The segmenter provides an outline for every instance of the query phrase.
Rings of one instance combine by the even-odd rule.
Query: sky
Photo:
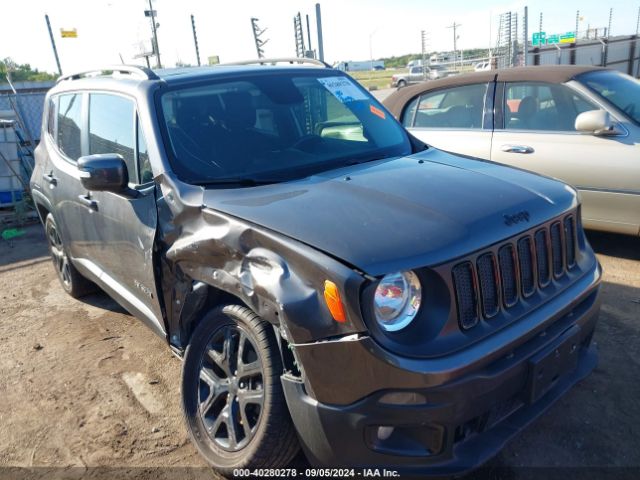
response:
[[[613,8],[612,35],[635,34],[640,3],[627,0],[540,0],[533,2],[501,0],[321,0],[325,57],[326,62],[353,61],[419,52],[421,48],[420,31],[428,31],[429,51],[453,50],[453,30],[446,27],[457,22],[458,48],[486,48],[495,45],[499,14],[508,11],[522,13],[526,4],[529,10],[529,32],[538,31],[541,11],[543,15],[543,29],[548,34],[575,31],[576,11],[580,10],[580,29],[608,26],[609,8]],[[54,72],[56,67],[44,16],[49,15],[64,73],[122,63],[143,63],[133,58],[141,47],[141,42],[150,42],[150,20],[144,16],[144,10],[149,8],[149,0],[0,0],[0,29],[3,39],[0,43],[0,59],[8,57],[19,63],[28,63],[41,70]],[[163,66],[173,66],[177,61],[196,65],[190,15],[195,16],[201,60],[206,64],[208,56],[218,55],[222,63],[256,58],[250,19],[257,16],[261,28],[267,28],[264,38],[270,39],[264,48],[267,57],[295,56],[293,17],[297,12],[310,15],[312,47],[317,48],[315,21],[315,0],[153,0],[153,7],[158,13],[158,37]],[[78,38],[60,38],[60,28],[77,28]]]

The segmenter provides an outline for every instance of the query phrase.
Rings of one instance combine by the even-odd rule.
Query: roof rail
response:
[[[68,80],[76,80],[83,77],[94,76],[99,76],[105,72],[118,73],[124,73],[139,77],[143,79],[154,80],[159,80],[159,77],[150,69],[145,67],[132,65],[119,65],[115,66],[109,66],[75,73],[62,76],[57,79],[56,83]]]
[[[298,64],[310,64],[326,68],[332,68],[330,65],[322,61],[315,59],[303,57],[285,57],[281,58],[261,58],[253,60],[225,63],[220,65],[268,65],[275,65],[279,63]]]

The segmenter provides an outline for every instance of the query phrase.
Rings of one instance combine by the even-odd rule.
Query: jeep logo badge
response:
[[[512,215],[506,215],[508,214],[503,215],[504,222],[507,226],[511,226],[524,221],[529,222],[530,216],[529,211],[522,211]]]

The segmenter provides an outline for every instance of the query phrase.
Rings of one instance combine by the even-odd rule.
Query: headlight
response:
[[[409,325],[416,316],[419,310],[421,302],[421,286],[417,275],[411,271],[390,274],[383,277],[376,289],[374,297],[374,311],[377,322],[385,331],[394,332],[402,329]]]

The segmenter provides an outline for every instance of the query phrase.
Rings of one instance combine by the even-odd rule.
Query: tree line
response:
[[[0,84],[7,83],[7,76],[12,82],[33,81],[48,81],[57,79],[57,75],[49,72],[40,71],[36,68],[32,68],[29,64],[19,64],[13,61],[11,58],[7,57],[0,61]]]

